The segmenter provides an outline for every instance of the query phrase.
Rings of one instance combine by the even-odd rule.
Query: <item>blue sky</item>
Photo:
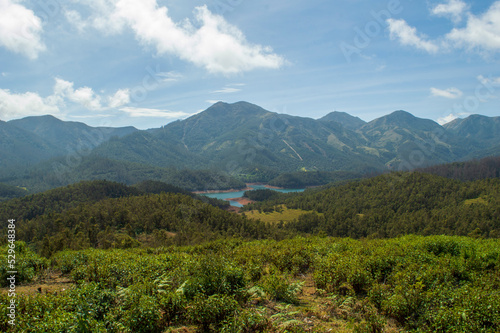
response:
[[[244,100],[279,113],[318,118],[334,110],[344,111],[368,121],[400,109],[442,123],[472,114],[500,116],[500,1],[434,0],[421,1],[401,0],[282,0],[139,0],[0,0],[0,120],[8,120],[33,115],[51,114],[63,120],[84,122],[93,126],[135,126],[142,129],[158,127],[204,110],[217,101],[234,102]]]

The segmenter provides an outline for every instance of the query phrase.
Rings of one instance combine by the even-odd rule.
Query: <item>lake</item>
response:
[[[238,198],[243,197],[245,191],[238,191],[236,192],[222,192],[204,193],[205,196],[224,200],[234,198]],[[282,193],[302,192],[305,190],[303,189],[271,189]],[[251,190],[265,189],[269,189],[264,185],[248,185],[246,186],[253,189]],[[235,201],[229,201],[230,205],[233,206],[237,207],[241,207],[243,206],[239,203]]]

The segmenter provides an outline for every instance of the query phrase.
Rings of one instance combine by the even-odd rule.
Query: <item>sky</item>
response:
[[[66,121],[80,121],[92,126],[134,126],[141,129],[156,128],[203,111],[218,101],[228,102],[247,101],[271,111],[317,119],[333,111],[343,111],[367,121],[401,110],[444,124],[458,117],[463,118],[473,114],[500,117],[500,1],[436,0],[272,0],[0,0],[0,120],[6,121],[31,116],[50,114]]]

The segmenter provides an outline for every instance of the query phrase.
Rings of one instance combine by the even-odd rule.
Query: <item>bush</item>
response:
[[[142,295],[139,299],[137,303],[135,303],[126,311],[125,311],[123,320],[126,326],[133,332],[142,333],[158,333],[162,331],[160,318],[161,318],[159,306],[153,297],[145,295]]]
[[[41,257],[36,254],[22,241],[15,241],[15,249],[9,249],[8,245],[5,245],[0,248],[1,253],[0,260],[0,276],[1,280],[0,284],[3,288],[9,285],[7,278],[10,274],[6,273],[9,271],[17,271],[16,278],[16,284],[33,281],[35,277],[48,267],[48,263],[47,259]],[[11,262],[12,268],[9,263],[10,259],[15,261]]]
[[[193,301],[188,308],[187,316],[192,323],[199,326],[200,329],[204,332],[212,332],[210,331],[218,332],[220,328],[224,323],[225,320],[227,320],[235,315],[239,309],[238,302],[233,297],[226,295],[213,295],[205,298],[199,294]]]
[[[285,276],[280,274],[277,269],[273,269],[271,273],[263,278],[262,286],[264,290],[268,296],[271,300],[281,301],[287,303],[294,304],[298,304],[298,294],[302,291],[303,282],[291,283],[289,278]]]
[[[247,309],[242,311],[237,315],[227,320],[219,332],[224,333],[243,333],[264,332],[271,328],[272,324],[270,320],[266,317],[265,313],[263,313],[254,309]]]

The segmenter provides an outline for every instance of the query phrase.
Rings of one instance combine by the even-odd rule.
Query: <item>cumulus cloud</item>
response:
[[[42,41],[41,36],[43,29],[41,19],[35,15],[33,11],[28,9],[12,0],[0,0],[0,45],[13,52],[21,54],[31,59],[36,59],[40,53],[47,49]]]
[[[32,92],[20,93],[12,93],[10,90],[0,89],[0,118],[8,120],[25,116],[51,114],[57,116],[63,115],[62,110],[68,110],[69,104],[91,111],[103,111],[120,108],[130,103],[130,89],[119,89],[113,94],[108,96],[96,94],[93,89],[89,87],[85,87],[75,88],[73,82],[67,81],[56,77],[52,95],[45,97],[41,97],[38,93]]]
[[[143,108],[131,107],[124,107],[119,110],[126,113],[132,117],[149,117],[168,118],[173,119],[184,118],[191,115],[191,114],[180,111],[173,111],[162,109]]]
[[[91,88],[85,87],[74,89],[74,83],[58,78],[56,78],[56,82],[54,88],[54,94],[52,97],[55,102],[63,103],[66,99],[70,101],[81,105],[90,110],[101,110],[103,107],[101,103],[101,97],[97,95]]]
[[[437,5],[431,11],[431,13],[438,16],[442,16],[449,17],[456,23],[460,22],[464,13],[465,13],[469,6],[464,2],[460,0],[450,0],[446,3]]]
[[[280,56],[274,53],[270,48],[248,42],[242,32],[236,27],[228,23],[223,17],[212,13],[205,6],[195,7],[195,22],[185,21],[181,23],[174,22],[169,15],[167,7],[159,7],[156,0],[99,0],[89,6],[95,13],[88,19],[93,27],[108,33],[121,33],[126,26],[132,29],[138,41],[144,45],[154,47],[159,55],[174,55],[184,60],[203,68],[212,73],[217,73],[226,75],[235,74],[260,68],[279,68],[285,64],[285,60]],[[83,28],[85,23],[79,22],[79,27]]]
[[[397,20],[391,18],[386,21],[389,26],[390,35],[391,39],[396,39],[403,45],[412,46],[425,51],[429,53],[435,53],[439,51],[439,46],[433,42],[425,39],[427,38],[425,35],[419,36],[417,32],[416,28],[409,26],[405,20]]]
[[[111,108],[118,108],[125,105],[130,103],[130,90],[128,89],[122,89],[117,91],[114,95],[109,97],[108,100],[108,106]]]
[[[7,89],[0,89],[0,119],[6,120],[33,115],[40,115],[49,114],[58,115],[60,112],[59,108],[37,94],[38,93],[28,92],[19,94],[13,93]]]
[[[488,10],[487,12],[480,16],[476,16],[470,13],[468,14],[467,25],[463,28],[454,28],[451,32],[446,35],[446,38],[454,43],[458,47],[463,47],[469,49],[475,49],[490,51],[500,51],[500,1],[496,1]]]
[[[453,87],[454,88],[449,88],[445,90],[440,89],[436,88],[431,88],[431,94],[434,96],[438,97],[442,97],[450,99],[454,99],[459,98],[463,95],[463,92],[458,89]]]
[[[402,20],[391,19],[385,20],[389,26],[390,35],[392,39],[397,39],[403,45],[409,45],[426,51],[430,53],[435,53],[443,49],[456,48],[463,48],[469,50],[474,50],[480,53],[486,54],[500,51],[500,1],[495,1],[486,12],[480,15],[474,15],[468,10],[469,6],[461,0],[450,0],[446,3],[435,6],[431,11],[432,14],[438,15],[449,16],[456,24],[466,15],[467,19],[464,27],[454,28],[448,33],[436,40],[429,40],[424,36],[418,34],[416,28],[409,26],[406,21]]]

